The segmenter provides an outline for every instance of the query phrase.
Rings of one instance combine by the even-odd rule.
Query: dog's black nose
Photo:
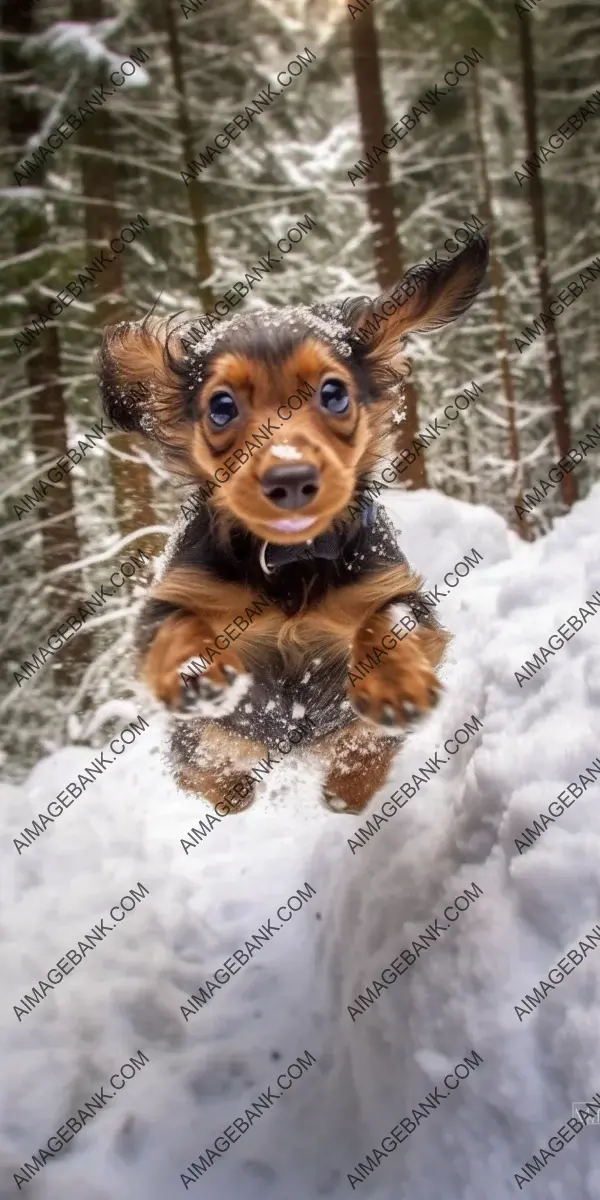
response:
[[[310,464],[281,466],[269,468],[261,480],[262,489],[267,498],[279,507],[288,510],[301,508],[309,504],[319,490],[319,475],[316,467]]]

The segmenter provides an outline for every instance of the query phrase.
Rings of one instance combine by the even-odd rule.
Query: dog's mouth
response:
[[[276,520],[268,523],[272,530],[278,533],[289,533],[293,534],[305,531],[315,524],[318,519],[317,517],[290,517]]]
[[[279,518],[271,517],[251,520],[246,515],[244,523],[248,529],[263,541],[278,545],[300,545],[312,541],[330,529],[334,522],[343,514],[345,506],[340,509],[339,505],[312,515],[294,514]]]
[[[262,472],[258,480],[261,496],[252,514],[253,520],[247,519],[267,542],[283,544],[299,544],[313,539],[327,530],[351,495],[347,482],[342,480],[341,473],[323,469],[323,464],[317,465],[319,456],[318,451],[309,456],[292,446],[284,448],[294,450],[294,455],[287,455],[282,461],[269,459],[267,469]]]
[[[343,519],[352,497],[355,485],[355,468],[328,453],[326,447],[309,444],[277,444],[275,449],[286,451],[285,455],[274,455],[273,448],[237,474],[219,498],[220,507],[227,508],[232,516],[252,534],[264,542],[281,545],[299,545],[313,540],[330,529],[335,520]]]

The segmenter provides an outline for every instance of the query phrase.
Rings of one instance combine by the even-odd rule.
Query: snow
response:
[[[285,444],[273,444],[270,449],[272,455],[277,458],[284,460],[293,460],[298,461],[302,460],[302,455],[293,445]]]
[[[440,707],[416,729],[392,767],[391,779],[360,818],[330,812],[318,802],[319,767],[309,759],[275,765],[249,810],[219,821],[186,855],[179,841],[210,811],[195,797],[176,790],[161,759],[164,720],[146,703],[150,728],[19,856],[11,841],[93,757],[89,746],[64,749],[40,761],[23,787],[2,784],[4,939],[2,1195],[17,1194],[12,1177],[109,1076],[141,1048],[151,1061],[34,1179],[38,1199],[169,1200],[190,1191],[211,1200],[300,1200],[361,1194],[372,1200],[507,1200],[521,1189],[513,1177],[600,1086],[600,955],[592,953],[521,1022],[513,1009],[600,918],[600,782],[593,785],[522,855],[514,840],[600,753],[600,613],[520,689],[513,673],[600,585],[600,485],[533,546],[521,544],[497,514],[431,493],[385,495],[387,507],[403,530],[402,546],[431,589],[475,547],[483,558],[440,603],[438,613],[456,635],[443,676],[446,688]],[[548,1162],[530,1190],[551,1200],[596,1200],[600,1192],[598,1129],[591,1125]],[[139,879],[150,891],[141,904],[19,1023],[11,1008]],[[475,1049],[484,1061],[365,1181],[351,1186],[347,1176],[443,1077]],[[187,1023],[179,1008],[307,880],[317,894]],[[319,1061],[196,1181],[185,1187],[179,1176],[306,1049]],[[346,1008],[419,933],[474,882],[484,893],[354,1022]],[[474,714],[483,726],[378,832],[353,852],[347,840]]]
[[[43,31],[29,38],[30,51],[41,56],[47,56],[65,69],[70,69],[70,74],[61,94],[57,95],[45,116],[41,127],[27,144],[24,157],[45,141],[58,124],[77,107],[77,85],[85,84],[86,77],[90,79],[90,87],[83,97],[85,101],[103,81],[110,100],[115,89],[109,81],[110,74],[119,70],[123,62],[132,63],[127,53],[117,55],[104,43],[118,32],[120,19],[111,19],[93,22],[79,21],[58,21],[50,25]],[[118,88],[124,90],[149,86],[150,76],[142,65],[135,63],[134,73],[124,76]],[[97,79],[98,68],[104,68],[105,74],[101,82]]]
[[[41,51],[47,53],[63,66],[75,67],[79,69],[105,67],[107,77],[104,81],[109,88],[108,77],[110,73],[119,70],[123,62],[132,62],[127,53],[118,56],[105,43],[117,30],[119,22],[113,19],[93,23],[82,21],[59,21],[51,25],[44,31],[32,37],[30,43],[32,50]],[[147,86],[150,80],[147,71],[136,63],[134,73],[126,76],[120,87],[134,87]]]
[[[188,722],[203,718],[214,717],[215,719],[229,715],[234,712],[252,685],[252,676],[248,674],[239,674],[229,686],[222,688],[219,694],[210,696],[210,698],[204,697],[202,693],[194,697],[193,703],[183,712],[177,712],[173,714],[174,720],[181,722]],[[191,659],[187,666],[188,670],[195,660]],[[187,699],[189,704],[189,695]]]
[[[260,331],[285,329],[292,336],[299,335],[306,336],[307,331],[332,344],[339,355],[349,357],[352,351],[349,341],[351,330],[340,318],[338,310],[335,306],[322,304],[312,307],[301,305],[292,306],[288,305],[276,309],[260,310]],[[189,347],[188,356],[193,355],[202,359],[212,352],[229,333],[251,329],[256,324],[257,312],[248,312],[223,319],[218,326],[205,332]]]

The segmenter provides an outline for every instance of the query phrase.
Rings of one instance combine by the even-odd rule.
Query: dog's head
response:
[[[107,416],[119,428],[144,433],[163,447],[172,468],[199,483],[209,503],[265,541],[284,544],[304,542],[324,532],[348,507],[360,478],[370,471],[381,454],[389,411],[399,403],[403,377],[410,371],[401,353],[403,338],[412,331],[428,332],[456,319],[471,305],[484,279],[488,254],[487,241],[477,237],[449,262],[433,267],[413,267],[397,287],[374,301],[362,298],[339,305],[313,305],[232,317],[195,340],[193,321],[150,317],[138,324],[123,323],[106,329],[100,357],[100,385]]]

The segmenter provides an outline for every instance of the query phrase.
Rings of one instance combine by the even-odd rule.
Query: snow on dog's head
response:
[[[410,369],[401,352],[404,338],[412,331],[430,332],[460,316],[472,303],[483,281],[487,263],[487,242],[477,237],[450,261],[434,266],[418,265],[392,290],[373,301],[361,296],[337,305],[318,304],[236,316],[221,322],[211,315],[195,323],[184,316],[162,319],[151,316],[139,324],[122,323],[105,330],[100,362],[100,383],[107,415],[119,427],[144,433],[162,446],[172,467],[200,484],[201,497],[227,520],[240,523],[264,541],[288,544],[319,536],[337,520],[344,520],[358,484],[386,451],[393,410],[398,410],[404,378]]]

